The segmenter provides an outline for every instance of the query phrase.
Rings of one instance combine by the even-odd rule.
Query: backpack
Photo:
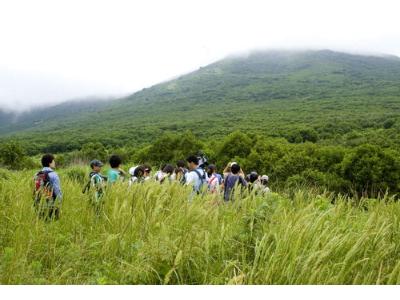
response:
[[[84,187],[82,191],[82,193],[84,193],[89,192],[91,187],[93,187],[93,188],[92,192],[88,193],[90,201],[94,204],[99,204],[104,194],[104,190],[105,188],[104,183],[107,179],[108,178],[96,172],[92,172],[89,174],[89,178],[90,178],[88,182]]]
[[[89,175],[89,181],[85,185],[82,190],[83,195],[84,194],[88,191],[89,191],[91,186],[93,186],[97,189],[100,187],[96,186],[96,182],[93,180],[98,176],[100,179],[100,186],[101,188],[101,184],[105,179],[106,181],[106,177],[103,176],[95,172],[91,172]]]
[[[207,182],[206,177],[206,173],[207,172],[203,171],[203,175],[201,175],[199,171],[197,169],[193,169],[195,170],[191,170],[196,173],[201,181],[200,185],[197,190],[196,188],[195,190],[199,195],[200,193],[200,191],[205,183]]]
[[[220,183],[219,182],[219,178],[215,175],[214,175],[210,177],[208,183],[208,189],[211,193],[215,193],[219,191],[218,187]],[[215,185],[216,180],[217,182]]]
[[[45,199],[46,201],[55,199],[53,191],[53,187],[51,185],[49,175],[49,174],[54,171],[40,171],[34,175],[34,190],[33,194],[34,200],[34,205],[36,206],[40,203],[42,199]]]

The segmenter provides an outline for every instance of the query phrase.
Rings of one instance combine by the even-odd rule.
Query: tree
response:
[[[155,140],[154,143],[149,146],[145,147],[138,152],[135,158],[140,162],[147,162],[152,164],[157,165],[169,162],[173,163],[181,159],[185,159],[188,155],[195,154],[200,150],[204,149],[204,144],[195,137],[192,132],[188,131],[179,135],[171,133],[167,133]]]
[[[389,190],[393,193],[399,192],[400,188],[399,184],[400,180],[400,167],[399,154],[388,150],[384,150],[380,147],[367,144],[355,148],[352,152],[347,153],[342,163],[342,172],[344,179],[348,180],[352,183],[353,187],[358,194],[368,193],[372,194],[383,193]]]
[[[228,162],[236,157],[242,158],[246,158],[250,154],[252,147],[253,143],[249,136],[239,131],[235,131],[227,136],[223,141],[216,155],[217,160],[223,164],[227,164]]]
[[[108,155],[107,151],[103,145],[99,142],[94,142],[96,143],[87,143],[83,145],[80,151],[83,158],[88,159],[86,160],[98,159],[104,161],[107,159],[107,155]]]
[[[26,156],[24,148],[18,142],[12,141],[2,145],[0,148],[0,161],[6,166],[12,169],[19,169],[23,167],[24,161],[26,161]]]

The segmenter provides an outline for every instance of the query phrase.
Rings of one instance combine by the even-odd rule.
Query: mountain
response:
[[[111,100],[101,99],[84,99],[80,100],[73,100],[49,107],[33,109],[29,111],[20,113],[12,112],[0,111],[0,135],[10,134],[32,128],[40,129],[43,125],[47,126],[47,122],[72,119],[72,121],[76,118],[78,114],[81,115],[92,112],[96,112],[110,105],[111,105]]]
[[[99,103],[67,103],[50,108],[36,111],[17,117],[0,113],[0,132],[5,140],[11,137],[28,142],[31,152],[50,151],[56,152],[77,149],[89,141],[99,141],[109,146],[138,145],[150,142],[167,131],[178,132],[190,130],[201,138],[212,139],[221,137],[237,129],[247,132],[285,138],[296,143],[299,132],[314,135],[311,141],[328,144],[357,142],[360,132],[367,133],[367,138],[374,139],[385,128],[397,138],[400,112],[400,58],[393,56],[376,56],[358,55],[323,50],[319,51],[258,51],[245,56],[232,56],[170,81],[159,84],[121,99]],[[393,143],[384,135],[382,144]]]

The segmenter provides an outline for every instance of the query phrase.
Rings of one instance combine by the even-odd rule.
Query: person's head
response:
[[[101,171],[101,167],[103,166],[103,163],[100,161],[96,159],[95,159],[90,162],[90,166],[93,171],[98,173],[99,172]]]
[[[260,179],[261,183],[266,186],[267,186],[269,181],[269,177],[266,175],[262,175]]]
[[[232,174],[236,175],[239,174],[240,170],[240,166],[236,163],[232,165],[231,166],[231,170]]]
[[[150,176],[150,174],[151,170],[152,170],[150,166],[146,164],[144,164],[143,167],[144,175],[143,173],[144,177],[146,177]]]
[[[207,157],[206,157],[204,152],[201,149],[199,152],[198,150],[198,154],[197,156],[198,160],[198,164],[200,168],[204,168],[208,166],[208,161]]]
[[[177,165],[178,168],[185,168],[186,165],[184,160],[179,160],[176,165]]]
[[[248,176],[248,181],[251,183],[253,183],[257,181],[259,177],[258,173],[255,171],[251,172]]]
[[[144,175],[144,168],[141,164],[141,166],[137,166],[134,171],[133,174],[133,176],[138,177],[136,178],[143,177]]]
[[[162,172],[168,174],[168,175],[172,175],[174,171],[174,166],[170,164],[167,164],[162,170]]]
[[[109,165],[110,163],[111,168],[119,168],[119,166],[120,166],[122,162],[121,158],[117,155],[112,155],[109,160]]]
[[[176,175],[180,175],[184,174],[184,171],[182,167],[176,167],[174,170],[174,171]]]
[[[51,154],[46,154],[42,156],[41,162],[43,167],[46,167],[55,168],[55,159],[53,155]]]
[[[210,164],[209,166],[208,164],[207,171],[208,175],[210,176],[215,173],[216,173],[216,166],[212,164]]]
[[[187,160],[188,166],[190,170],[193,170],[197,168],[199,163],[198,157],[194,155],[192,155],[187,158]]]

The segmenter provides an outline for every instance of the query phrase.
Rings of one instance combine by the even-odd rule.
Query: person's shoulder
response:
[[[91,178],[103,179],[103,177],[98,173],[91,173],[90,175],[90,179]]]
[[[47,173],[49,177],[54,177],[52,178],[58,177],[58,173],[56,171],[52,170],[48,170]]]

